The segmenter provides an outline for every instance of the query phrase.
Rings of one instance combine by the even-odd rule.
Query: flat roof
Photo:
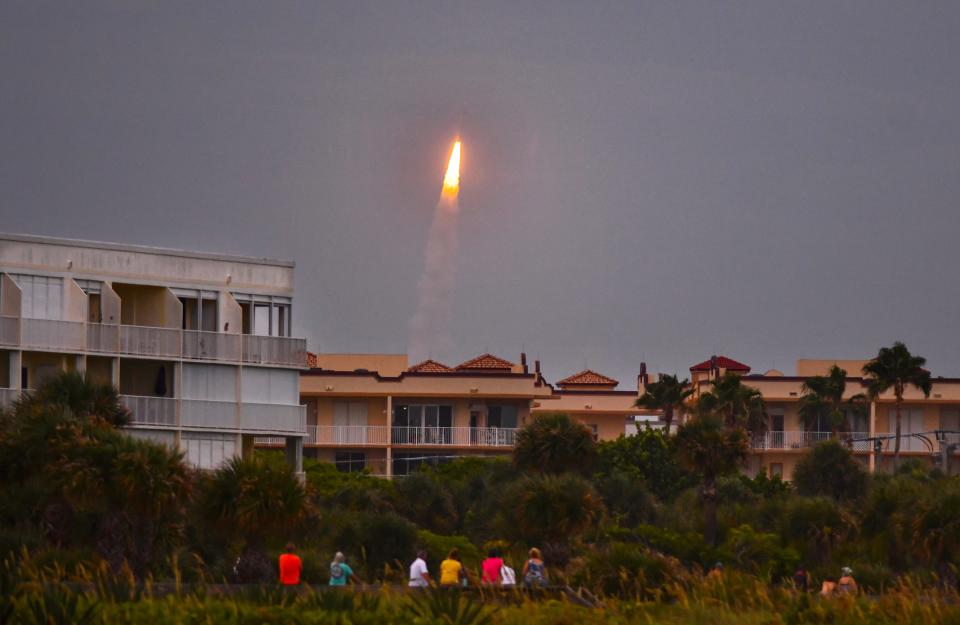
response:
[[[86,248],[162,255],[178,257],[188,257],[192,258],[277,266],[295,268],[295,262],[291,260],[281,260],[262,257],[258,257],[201,252],[180,249],[87,240],[45,236],[7,233],[0,232],[0,240],[28,243],[34,243],[54,245],[66,245]]]

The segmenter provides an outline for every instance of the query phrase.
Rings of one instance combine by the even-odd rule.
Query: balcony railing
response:
[[[177,402],[176,398],[141,396],[121,395],[120,398],[124,406],[131,410],[131,425],[139,425],[176,427]]]
[[[340,425],[330,426],[323,425],[319,426],[310,426],[307,431],[306,444],[356,446],[386,446],[389,441],[389,428],[385,426],[346,426]]]
[[[828,440],[833,436],[831,432],[785,431],[771,431],[761,434],[754,434],[751,441],[751,447],[756,450],[780,450],[803,449],[811,447],[823,441]],[[872,451],[872,443],[854,440],[869,437],[869,433],[855,432],[853,433],[840,433],[837,437],[840,442],[855,441],[850,444],[853,451]]]
[[[115,324],[106,324],[92,323],[87,325],[87,350],[100,353],[120,353],[120,326]]]
[[[240,407],[240,425],[243,430],[254,430],[275,432],[287,432],[293,434],[303,434],[306,427],[306,405],[293,405],[248,403],[244,402]]]
[[[242,335],[242,359],[244,363],[257,364],[291,366],[305,369],[307,364],[306,355],[306,340],[297,338],[269,336],[247,335]]]
[[[241,335],[204,331],[183,330],[182,335],[182,354],[184,358],[210,360],[239,361],[241,356]]]
[[[120,325],[120,339],[118,353],[124,354],[173,358],[178,358],[182,355],[181,330],[174,328]]]
[[[22,347],[44,350],[51,350],[77,352],[86,351],[86,335],[85,324],[81,322],[41,319],[29,319],[25,318],[20,320],[21,330],[20,343]]]
[[[17,389],[0,388],[0,409],[6,409],[11,407],[21,396],[21,391]]]
[[[427,427],[412,427],[394,426],[392,430],[392,443],[396,445],[449,446],[502,447],[513,447],[516,442],[516,428]]]
[[[13,346],[19,345],[20,341],[20,317],[0,316],[0,345]]]

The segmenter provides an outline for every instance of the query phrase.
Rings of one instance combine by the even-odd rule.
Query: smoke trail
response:
[[[418,308],[409,325],[409,351],[414,363],[431,356],[445,356],[453,350],[453,340],[451,331],[452,311],[452,295],[455,278],[458,242],[458,201],[456,191],[445,188],[435,209],[427,245],[425,268],[418,284]]]

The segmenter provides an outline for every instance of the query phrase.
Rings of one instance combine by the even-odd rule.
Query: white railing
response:
[[[184,358],[210,360],[239,361],[241,354],[241,344],[240,335],[205,331],[183,330],[182,335],[182,354]]]
[[[124,354],[165,357],[178,358],[182,355],[181,330],[174,328],[121,325],[120,330],[119,353]]]
[[[21,333],[20,342],[23,347],[44,350],[58,350],[82,352],[86,346],[86,336],[85,323],[81,322],[43,319],[31,319],[23,318],[21,322]]]
[[[829,439],[833,436],[831,432],[785,431],[770,431],[765,433],[752,435],[751,448],[758,450],[778,450],[801,449],[812,447],[818,443]],[[868,437],[869,433],[840,433],[837,437],[840,442],[844,442]],[[861,441],[851,443],[852,451],[869,451],[873,448],[870,443]]]
[[[389,428],[385,426],[348,426],[338,425],[330,426],[322,425],[308,427],[307,432],[308,436],[304,444],[327,445],[360,446],[370,445],[375,446],[383,446],[389,444]]]
[[[20,317],[0,316],[0,344],[4,345],[13,346],[19,345],[20,341]]]
[[[12,407],[13,403],[20,399],[21,393],[20,389],[14,389],[0,388],[0,409],[6,409]]]
[[[306,356],[306,340],[297,338],[269,336],[247,335],[242,335],[242,360],[246,363],[291,366],[305,369],[307,365]]]
[[[240,405],[240,427],[244,430],[288,432],[294,434],[303,434],[306,427],[306,406],[302,405],[246,403]]]
[[[237,402],[210,400],[182,399],[181,426],[187,428],[230,430],[237,430],[239,425],[238,416],[238,406]]]
[[[104,324],[94,323],[87,325],[87,350],[90,351],[104,353],[118,353],[120,350],[120,326],[115,324]]]
[[[482,428],[460,427],[412,427],[394,426],[392,430],[392,443],[396,445],[424,445],[494,447],[511,447],[515,445],[517,428]]]
[[[120,398],[124,406],[131,410],[131,425],[143,425],[176,427],[177,402],[176,398],[141,396],[121,395]]]

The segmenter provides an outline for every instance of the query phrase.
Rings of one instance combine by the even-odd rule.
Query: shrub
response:
[[[580,477],[570,474],[555,476],[531,476],[519,479],[507,487],[502,496],[499,523],[501,534],[512,540],[523,541],[530,545],[550,543],[566,544],[577,537],[595,522],[602,510],[602,501],[589,482]]]
[[[581,423],[573,420],[567,414],[540,414],[517,432],[516,441],[513,457],[515,466],[524,471],[556,474],[570,471],[582,473],[589,473],[596,455],[596,446],[590,430]]]
[[[868,481],[868,476],[862,465],[854,459],[849,450],[837,440],[829,440],[820,443],[808,452],[798,463],[794,471],[793,482],[801,495],[815,496],[820,495],[828,496],[838,501],[851,501],[860,498],[865,494]]]
[[[597,450],[596,473],[598,480],[616,474],[623,474],[636,481],[641,482],[661,501],[669,501],[686,489],[696,485],[698,481],[696,475],[681,465],[676,458],[673,439],[660,430],[645,428],[633,436],[620,436],[615,440],[598,443]]]
[[[605,595],[618,595],[628,597],[635,597],[648,600],[659,596],[664,587],[677,581],[683,576],[678,562],[647,549],[641,545],[615,542],[603,549],[591,552],[582,568],[574,574],[572,580],[575,585],[585,586]]]

